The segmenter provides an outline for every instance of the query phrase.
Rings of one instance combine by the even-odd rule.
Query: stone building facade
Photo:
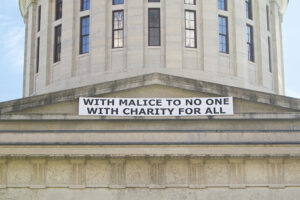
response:
[[[24,98],[0,103],[0,200],[50,200],[54,199],[75,200],[96,200],[100,199],[117,200],[139,199],[152,200],[241,200],[298,200],[300,193],[300,100],[279,95],[284,93],[280,22],[288,1],[253,0],[251,6],[253,19],[246,19],[245,4],[249,0],[228,0],[225,12],[215,0],[198,0],[195,5],[191,5],[194,1],[163,0],[149,3],[141,0],[125,0],[124,4],[113,5],[112,1],[90,0],[89,9],[80,6],[80,1],[64,0],[61,19],[54,20],[56,3],[61,1],[47,0],[36,1],[20,0],[19,4],[26,24],[26,36],[24,82]],[[145,116],[141,117],[95,116],[79,116],[79,97],[126,98],[178,98],[201,97],[233,97],[234,115],[218,116],[169,116],[165,117]],[[160,9],[161,23],[160,46],[149,47],[147,19],[149,8],[154,8],[153,15]],[[111,20],[113,11],[124,10],[124,43],[117,39],[116,44],[125,46],[118,49],[112,49]],[[197,14],[197,42],[190,40],[186,43],[184,15],[186,10]],[[83,40],[83,47],[78,37],[81,17],[90,16],[90,30],[89,45]],[[53,30],[62,24],[60,61],[54,63]],[[219,37],[223,38],[218,29],[219,19],[224,25],[224,17],[228,19],[229,46],[219,44]],[[247,50],[247,25],[253,26],[255,62],[249,61],[252,57]],[[272,73],[269,66],[268,36],[272,39]],[[269,31],[265,15],[268,7],[270,12]],[[185,45],[197,44],[197,48],[186,48]],[[41,45],[36,49],[37,37]],[[38,14],[42,13],[39,27]],[[151,26],[155,31],[160,27]],[[40,60],[38,69],[36,60]],[[79,38],[86,38],[86,33]],[[155,32],[152,39],[157,38]],[[82,55],[78,52],[87,52]]]
[[[234,1],[202,0],[198,1],[170,0],[151,1],[145,0],[132,0],[118,1],[114,4],[112,0],[90,1],[88,9],[81,9],[81,1],[65,1],[61,4],[53,0],[20,0],[20,4],[26,27],[26,47],[24,79],[24,97],[61,90],[150,73],[161,73],[190,78],[277,94],[284,94],[284,80],[282,50],[281,27],[282,17],[288,1],[284,0],[254,0],[248,1],[248,12],[245,8],[245,1]],[[88,49],[81,51],[81,20],[87,20],[89,24],[85,34],[89,41]],[[119,13],[121,18],[119,32],[114,28],[113,13]],[[55,34],[59,29],[59,51],[55,51]],[[151,41],[150,34],[160,35],[158,41]],[[227,43],[225,47],[220,46],[220,34]],[[117,34],[122,35],[117,46],[112,45],[117,41]],[[56,17],[59,4],[61,9],[60,17]],[[249,60],[248,50],[252,52]],[[156,25],[155,18],[159,18]],[[225,5],[218,3],[223,1]],[[248,49],[250,44],[252,50]]]

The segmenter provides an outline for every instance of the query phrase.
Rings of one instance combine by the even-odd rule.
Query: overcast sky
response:
[[[6,0],[4,5],[4,0],[1,0],[0,9],[0,84],[0,102],[16,99],[22,97],[23,71],[24,38],[24,24],[18,8],[17,0]],[[291,0],[287,11],[284,17],[283,30],[284,57],[285,61],[285,73],[286,95],[289,96],[300,98],[300,21],[300,0]]]

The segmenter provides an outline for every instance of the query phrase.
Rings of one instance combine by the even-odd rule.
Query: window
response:
[[[246,16],[248,19],[252,19],[252,0],[245,0],[246,8]]]
[[[89,10],[90,8],[90,0],[81,0],[81,11]]]
[[[195,5],[197,3],[195,1],[197,0],[184,0],[185,5],[186,4]]]
[[[89,51],[89,41],[90,25],[90,20],[89,16],[86,16],[81,18],[80,31],[80,54],[88,53]]]
[[[251,25],[247,25],[247,39],[248,55],[248,60],[254,62],[254,43],[253,38],[254,40],[253,35],[253,27]]]
[[[39,67],[40,53],[40,37],[38,37],[37,40],[36,55],[36,73],[39,73]]]
[[[272,58],[271,43],[271,39],[272,38],[268,37],[268,52],[269,56],[268,54],[269,58],[269,71],[272,72]]]
[[[222,10],[227,11],[227,0],[218,0],[218,9]]]
[[[112,40],[112,47],[115,48],[122,48],[124,44],[124,14],[123,10],[118,10],[120,11],[114,11],[113,14],[113,28],[112,35],[113,33]]]
[[[124,0],[113,0],[113,5],[122,4],[124,4]]]
[[[270,19],[269,6],[266,6],[266,10],[267,24],[267,30],[270,31]]]
[[[148,0],[148,2],[160,2],[160,0]]]
[[[160,46],[160,9],[158,8],[149,8],[148,13],[148,45],[151,46]]]
[[[62,0],[56,0],[55,15],[55,19],[57,20],[62,18]]]
[[[187,10],[185,12],[185,46],[191,48],[196,48],[196,13],[195,11]]]
[[[229,53],[228,35],[228,18],[223,16],[219,16],[218,18],[219,24],[219,52],[224,53]]]
[[[54,46],[54,63],[55,63],[61,60],[61,25],[59,25],[55,27]]]
[[[38,23],[37,30],[39,33],[41,26],[41,6],[39,6],[38,9]]]

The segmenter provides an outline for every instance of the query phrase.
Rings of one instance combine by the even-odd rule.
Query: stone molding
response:
[[[163,189],[164,188],[214,188],[216,187],[238,189],[245,189],[251,187],[281,188],[292,187],[300,187],[300,177],[296,175],[300,172],[300,159],[272,158],[260,158],[252,159],[244,157],[245,158],[179,158],[177,159],[165,157],[146,157],[137,159],[129,158],[75,159],[70,158],[50,159],[40,159],[41,161],[34,159],[19,159],[12,160],[8,159],[0,160],[0,175],[1,179],[0,188],[34,188],[38,189],[51,188],[69,188],[73,189],[94,188],[110,188],[114,189],[137,188]],[[133,167],[137,161],[141,169]],[[140,177],[143,173],[143,181],[137,181]],[[130,173],[130,177],[125,175]],[[150,172],[150,176],[146,175]]]
[[[25,17],[26,17],[28,10],[28,5],[32,2],[37,2],[37,0],[19,0],[19,8],[22,16]],[[287,6],[288,6],[289,0],[272,0],[275,1],[279,4],[281,9],[280,11],[282,15],[285,13]]]
[[[79,88],[62,91],[41,95],[21,99],[0,103],[0,114],[2,115],[21,111],[27,109],[35,108],[69,101],[78,100],[79,97],[88,96],[92,97],[95,96],[101,96],[110,93],[118,92],[147,86],[157,85],[171,87],[219,96],[232,96],[237,99],[270,105],[278,107],[290,109],[295,112],[300,112],[300,100],[294,98],[277,95],[239,88],[192,79],[158,73],[151,73],[153,74],[142,75],[134,77],[87,86]]]

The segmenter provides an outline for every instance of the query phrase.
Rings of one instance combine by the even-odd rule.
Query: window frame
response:
[[[160,8],[148,8],[148,46],[161,46],[161,12]],[[158,11],[159,15],[159,26],[157,27],[150,27],[150,19],[149,15],[150,17],[149,13],[150,15],[150,10],[158,10],[159,12]],[[158,29],[159,31],[158,45],[154,45],[150,43],[150,30],[153,29]]]
[[[115,49],[120,48],[124,48],[124,40],[125,42],[124,37],[125,32],[124,29],[124,10],[122,9],[120,10],[114,10],[112,13],[112,48]],[[115,21],[113,20],[115,19],[114,16],[115,13],[119,13],[117,12],[122,12],[122,28],[115,29],[114,24]],[[115,40],[115,31],[123,31],[123,37],[121,38],[122,40],[122,46],[118,46],[116,47],[114,42]]]
[[[123,2],[115,2],[118,0],[112,0],[112,5],[120,5],[124,4],[124,0],[120,0]]]
[[[56,0],[55,3],[55,20],[58,20],[62,18],[62,14],[63,10],[62,11],[63,4],[63,0]]]
[[[268,49],[269,63],[269,71],[271,74],[273,70],[272,55],[271,40],[271,39],[270,35],[268,38]]]
[[[245,0],[246,14],[246,18],[250,20],[253,20],[253,16],[252,3],[253,3],[252,0]]]
[[[229,54],[229,37],[228,22],[228,18],[227,16],[219,15],[218,16],[219,33],[219,52],[222,53]],[[226,33],[221,32],[220,27],[220,19],[225,19],[226,27]],[[221,49],[221,42],[220,37],[224,37],[226,42],[225,45],[226,45],[226,49],[224,53],[223,48],[223,46]]]
[[[40,37],[37,38],[36,51],[36,71],[35,71],[37,75],[39,72],[40,58]]]
[[[247,41],[248,57],[248,61],[253,62],[255,62],[254,45],[254,33],[253,26],[248,24],[247,25]],[[250,46],[250,50],[249,52],[249,48]],[[250,42],[249,40],[250,37]],[[249,32],[250,30],[250,34]]]
[[[185,9],[184,12],[185,29],[185,47],[188,48],[197,48],[197,17],[196,12],[195,10]],[[194,29],[187,28],[187,25],[186,12],[193,12],[194,14]],[[195,38],[194,44],[196,45],[192,46],[187,46],[187,30],[192,31],[194,31],[194,40]]]
[[[226,0],[218,0],[218,8],[219,10],[228,11],[228,1]],[[222,1],[222,4],[219,3]],[[221,7],[219,6],[222,5]],[[224,6],[224,10],[223,8]]]
[[[80,11],[83,11],[90,10],[90,0],[82,0],[79,2],[81,3],[80,7]],[[86,1],[88,2],[88,6],[85,6]]]
[[[192,3],[188,2],[185,2],[189,0],[184,0],[184,4],[189,5],[196,5],[196,0],[192,0],[193,2]]]
[[[88,15],[86,16],[84,16],[80,17],[80,42],[79,46],[80,44],[79,53],[82,54],[80,55],[85,54],[89,53],[90,49],[90,37],[89,39],[90,35],[90,16]],[[88,25],[88,33],[86,34],[81,33],[83,32],[83,20],[86,20],[84,19],[88,19],[89,24]],[[83,39],[85,38],[88,37],[88,49],[87,51],[83,51],[84,47],[83,49]]]
[[[266,5],[266,11],[267,25],[267,30],[270,31],[270,10],[268,5]]]
[[[37,27],[37,32],[40,32],[41,28],[41,5],[39,5],[38,8],[38,19],[37,24],[38,22]]]
[[[62,44],[61,42],[62,30],[62,26],[61,24],[56,26],[55,25],[54,32],[55,32],[54,35],[54,53],[53,60],[54,58],[54,63],[60,62],[61,60],[61,48]],[[60,38],[59,42],[57,42],[59,37],[60,37]],[[58,30],[60,30],[59,34],[58,36]]]

